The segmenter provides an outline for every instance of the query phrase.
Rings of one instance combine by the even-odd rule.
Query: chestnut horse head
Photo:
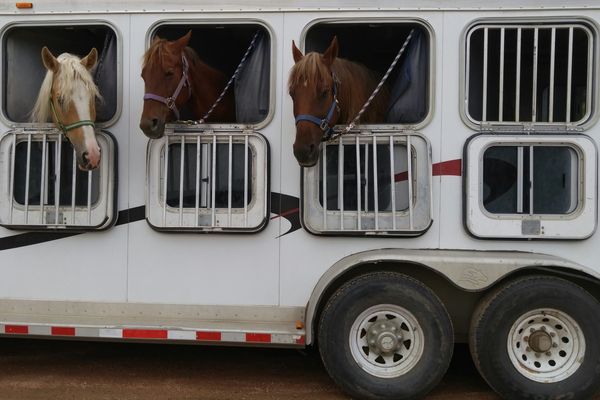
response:
[[[165,124],[180,119],[180,111],[187,103],[195,119],[200,119],[206,113],[218,96],[221,90],[225,87],[226,79],[225,75],[202,62],[194,50],[188,46],[192,32],[190,31],[185,35],[174,41],[169,41],[155,36],[150,47],[145,53],[141,75],[145,84],[144,106],[140,122],[140,128],[148,138],[157,139],[164,135]],[[231,90],[216,108],[209,121],[231,122],[235,120],[235,106]]]
[[[293,110],[296,122],[296,137],[293,147],[295,157],[300,165],[306,167],[314,166],[318,162],[320,143],[330,135],[334,125],[349,123],[358,112],[378,84],[377,74],[361,64],[338,58],[338,37],[334,37],[331,43],[324,53],[310,52],[304,56],[292,41],[292,50],[295,64],[291,71],[288,84],[289,93],[293,101]],[[366,123],[383,121],[388,99],[388,92],[384,89],[375,99],[362,117],[361,122]]]
[[[96,117],[95,100],[101,96],[90,72],[96,63],[98,55],[97,50],[93,47],[88,55],[81,59],[69,53],[64,53],[55,58],[46,46],[41,51],[42,60],[47,72],[39,92],[32,114],[32,121],[37,122],[47,122],[49,118],[63,131],[75,149],[78,166],[83,170],[93,170],[99,165],[101,155],[94,131],[94,122]]]

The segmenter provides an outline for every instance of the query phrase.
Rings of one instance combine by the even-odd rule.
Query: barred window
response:
[[[335,144],[324,144],[318,164],[314,167],[303,169],[303,182],[304,188],[303,211],[304,225],[310,232],[321,234],[346,234],[417,235],[424,232],[429,226],[431,221],[430,199],[431,163],[428,143],[421,135],[392,133],[384,134],[361,134],[346,134]]]
[[[102,157],[99,167],[92,171],[81,171],[76,165],[75,152],[62,135],[53,130],[16,130],[9,132],[0,138],[0,154],[5,155],[0,161],[0,181],[7,183],[0,194],[0,224],[8,228],[31,229],[59,229],[92,230],[104,229],[112,225],[116,219],[115,190],[114,185],[116,174],[115,145],[111,136],[103,132],[96,132],[96,139],[102,151]]]
[[[268,144],[265,138],[259,134],[250,132],[217,132],[207,133],[190,130],[170,133],[161,139],[150,142],[148,152],[147,190],[147,217],[150,224],[158,230],[173,231],[181,230],[207,232],[222,231],[245,232],[254,232],[263,228],[267,222],[268,176]]]
[[[595,31],[586,24],[566,21],[559,23],[523,23],[519,24],[488,21],[471,26],[466,35],[465,86],[466,114],[468,120],[475,124],[509,125],[530,124],[542,126],[555,125],[582,125],[590,120],[593,110],[593,74],[595,63],[594,52]]]

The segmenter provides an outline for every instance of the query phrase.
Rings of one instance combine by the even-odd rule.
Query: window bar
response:
[[[233,135],[229,135],[228,152],[228,226],[231,227],[232,199],[232,153],[233,149],[232,145]]]
[[[396,231],[396,194],[395,173],[394,150],[394,144],[393,137],[391,134],[389,137],[389,144],[390,148],[389,152],[390,160],[390,187],[392,214],[392,228]]]
[[[501,28],[500,33],[500,55],[499,88],[499,99],[498,120],[503,122],[503,106],[504,84],[504,68],[505,46],[505,28]]]
[[[549,111],[548,122],[553,122],[553,112],[554,92],[555,60],[556,32],[556,28],[553,27],[551,30],[551,50],[550,59],[549,96]]]
[[[524,159],[523,152],[524,148],[520,145],[517,149],[517,213],[523,213],[523,198],[524,180],[523,182],[524,174],[524,166],[523,168]]]
[[[411,136],[406,134],[407,158],[407,172],[408,194],[408,199],[409,221],[409,228],[411,231],[414,229],[413,214],[413,188],[412,165],[412,153]]]
[[[538,28],[534,28],[533,58],[532,73],[532,123],[537,121],[537,85],[538,53],[538,46],[539,32]]]
[[[361,213],[362,215],[361,206],[362,201],[361,196],[361,177],[360,154],[360,140],[358,136],[356,136],[355,139],[356,163],[356,175],[357,179],[356,183],[357,205],[357,229],[360,230],[362,229]]]
[[[91,225],[91,209],[92,209],[91,205],[92,189],[92,185],[93,175],[92,170],[88,171],[88,177],[87,198],[87,215],[88,225]]]
[[[515,99],[515,121],[519,123],[520,117],[520,91],[521,69],[521,48],[522,32],[521,28],[517,28],[517,40],[516,63],[516,76]]]
[[[483,83],[482,104],[483,102],[482,109],[482,122],[487,121],[487,83],[488,75],[487,77],[488,71],[488,28],[484,28],[484,43],[483,66]]]
[[[364,212],[368,212],[368,198],[369,176],[369,144],[368,140],[365,144],[365,183],[363,199],[364,199]]]
[[[14,198],[14,175],[16,155],[17,138],[17,134],[13,132],[13,138],[11,158],[10,182],[10,202],[11,206],[9,212],[9,219],[12,225],[13,218]]]
[[[199,225],[199,212],[200,178],[200,160],[201,142],[201,138],[198,134],[196,143],[197,147],[196,156],[196,166],[195,197],[195,226],[198,227]]]
[[[58,217],[59,219],[60,195],[60,189],[61,167],[61,162],[62,140],[62,135],[59,134],[56,141],[56,148],[55,177],[55,224],[59,224]]]
[[[340,211],[340,230],[344,230],[344,203],[343,205],[344,197],[344,151],[342,141],[340,137],[338,144],[338,207]]]
[[[374,134],[372,139],[373,143],[373,166],[374,178],[373,182],[374,188],[374,201],[375,223],[375,230],[379,230],[379,223],[378,194],[378,182],[377,171],[378,173],[377,164],[377,148],[376,137]]]
[[[568,58],[567,81],[567,88],[566,111],[566,123],[571,123],[571,97],[572,75],[573,49],[573,27],[569,27],[569,35],[568,54]]]
[[[327,165],[327,160],[326,153],[327,143],[323,141],[322,153],[323,151],[322,158],[322,186],[323,212],[323,225],[325,231],[327,228],[327,173],[326,169]]]
[[[74,148],[73,151],[72,173],[72,180],[71,191],[72,189],[71,204],[72,222],[74,225],[75,221],[76,191],[76,172],[77,168],[76,157],[76,152]]]
[[[28,222],[29,212],[29,187],[30,179],[31,157],[31,145],[32,139],[30,131],[27,137],[27,157],[26,161],[27,163],[26,167],[25,190],[25,224],[29,223]]]
[[[216,186],[216,159],[217,141],[217,137],[213,133],[212,154],[211,183],[211,225],[213,228],[216,224],[216,190],[215,192]]]
[[[185,151],[185,136],[181,134],[180,141],[181,139],[180,150],[180,169],[179,192],[179,226],[181,227],[183,224],[183,201],[184,183]]]
[[[590,37],[588,37],[588,47],[587,64],[586,99],[585,105],[586,109],[585,115],[590,115],[590,110],[592,103],[592,91],[593,93],[592,86],[593,82],[592,78],[592,74],[594,58],[593,54],[594,44],[594,40]]]
[[[248,149],[249,151],[248,142],[248,136],[246,133],[245,137],[244,148],[244,226],[247,227],[248,225]]]
[[[533,206],[534,204],[534,170],[533,172],[534,164],[534,146],[529,146],[529,214],[532,215],[534,214]]]
[[[167,195],[168,187],[167,182],[168,178],[169,160],[169,136],[165,135],[165,147],[164,153],[165,151],[164,160],[165,166],[164,166],[163,189],[164,200],[163,209],[163,222],[166,227],[167,225],[166,217],[167,205]]]
[[[42,158],[41,162],[40,193],[40,223],[44,225],[45,216],[44,207],[44,203],[46,196],[46,187],[45,189],[46,181],[46,169],[47,157],[46,153],[47,139],[47,134],[43,132],[42,137]]]

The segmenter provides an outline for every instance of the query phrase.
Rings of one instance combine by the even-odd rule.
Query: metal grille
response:
[[[332,144],[323,143],[320,160],[317,166],[304,169],[304,186],[303,215],[305,226],[314,233],[403,235],[416,235],[426,231],[431,221],[431,160],[429,143],[421,135],[377,132],[379,133],[363,132],[365,133],[345,135]]]
[[[148,196],[149,206],[147,210],[148,219],[151,225],[158,229],[173,230],[224,231],[257,231],[267,223],[267,188],[268,176],[267,141],[260,135],[255,133],[207,132],[184,131],[167,134],[163,139],[152,141],[149,146],[148,173]]]
[[[114,222],[114,152],[112,139],[106,134],[97,132],[97,141],[102,150],[102,158],[100,166],[95,171],[82,171],[77,167],[75,151],[62,135],[53,130],[44,131],[36,130],[15,130],[7,133],[0,140],[0,175],[6,184],[2,191],[0,202],[0,224],[6,227],[29,229],[65,229],[92,230],[106,228]]]
[[[466,45],[465,92],[468,116],[471,121],[480,124],[516,125],[520,124],[551,125],[579,125],[589,120],[592,110],[594,55],[594,36],[588,27],[582,24],[489,24],[477,25],[468,32]]]

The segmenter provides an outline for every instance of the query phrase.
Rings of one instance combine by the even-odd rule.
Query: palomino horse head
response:
[[[334,75],[331,68],[338,53],[338,43],[335,36],[330,45],[323,54],[313,52],[303,55],[292,41],[292,48],[295,64],[291,71],[288,85],[290,95],[293,101],[293,110],[296,121],[296,138],[293,146],[294,154],[299,164],[306,167],[315,165],[318,161],[320,144],[324,137],[330,134],[332,127],[337,123],[340,114],[337,102],[337,79]]]
[[[77,162],[80,169],[85,170],[95,169],[100,164],[101,152],[95,136],[94,123],[96,116],[95,101],[100,95],[90,72],[97,60],[98,52],[94,47],[88,55],[81,59],[71,54],[63,53],[56,59],[46,46],[41,51],[43,65],[48,69],[32,113],[33,121],[38,122],[46,122],[50,117],[63,132],[72,144],[76,152]]]
[[[144,105],[139,127],[147,137],[155,139],[163,136],[165,124],[179,118],[179,109],[191,98],[191,86],[188,78],[189,66],[184,50],[188,44],[191,36],[191,30],[186,35],[174,41],[167,41],[156,36],[153,40],[152,44],[144,56],[144,63],[141,75],[145,83]]]

